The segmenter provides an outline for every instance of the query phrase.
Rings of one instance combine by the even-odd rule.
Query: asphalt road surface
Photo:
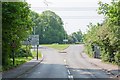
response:
[[[57,50],[50,48],[42,47],[40,48],[39,48],[44,56],[44,58],[42,62],[31,70],[25,74],[20,77],[22,78],[67,78],[68,76],[67,72],[67,68],[66,68],[62,57]]]
[[[93,65],[85,60],[83,56],[81,56],[81,52],[82,53],[84,49],[83,45],[73,45],[69,46],[65,51],[58,52],[60,51],[51,48],[43,47],[39,48],[44,56],[44,58],[42,62],[31,70],[29,71],[25,74],[20,77],[23,78],[66,78],[70,79],[79,78],[109,78],[113,75],[111,75],[104,71],[100,68],[96,66]]]
[[[74,77],[72,78],[109,78],[113,75],[111,75],[104,71],[100,68],[92,64],[85,60],[83,56],[80,54],[83,53],[84,48],[83,45],[73,45],[69,47],[66,51],[68,53],[66,57],[66,64],[70,66],[68,67],[70,72],[72,73],[70,74]]]

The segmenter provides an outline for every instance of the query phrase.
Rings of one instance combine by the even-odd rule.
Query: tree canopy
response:
[[[83,35],[80,29],[79,31],[75,32],[68,36],[68,43],[82,43],[83,41]]]
[[[51,11],[47,10],[48,11],[41,12],[43,13],[38,15],[40,16],[37,18],[38,22],[37,20],[38,24],[36,26],[35,30],[35,34],[38,34],[39,36],[39,42],[43,44],[49,43],[47,44],[54,43],[63,43],[63,40],[65,36],[65,34],[67,34],[64,29],[63,26],[63,21],[62,20],[58,15]]]
[[[85,35],[85,41],[84,39],[86,47],[87,50],[86,50],[88,54],[90,54],[92,57],[94,54],[92,50],[92,44],[96,44],[100,46],[101,54],[101,56],[102,60],[110,62],[113,62],[118,63],[120,59],[120,7],[119,9],[120,5],[120,1],[118,0],[114,0],[110,3],[112,4],[110,4],[99,2],[100,7],[98,8],[98,12],[99,14],[103,14],[105,17],[105,19],[103,23],[101,24],[93,25],[95,24],[90,24],[88,25],[89,29],[88,33],[86,34]]]
[[[12,48],[11,46],[13,42],[16,44],[15,49],[16,50],[20,47],[21,43],[21,41],[23,41],[30,33],[32,29],[32,21],[30,17],[30,10],[28,4],[25,2],[2,2],[2,59],[3,65],[7,65],[8,63],[9,56],[11,53]]]

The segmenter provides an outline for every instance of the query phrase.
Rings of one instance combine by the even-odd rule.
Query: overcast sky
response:
[[[88,28],[87,29],[87,25],[91,22],[95,24],[99,22],[100,23],[102,22],[104,17],[102,15],[98,15],[96,9],[97,11],[98,5],[98,0],[58,0],[60,1],[56,0],[26,0],[30,5],[31,3],[31,9],[38,13],[41,13],[46,10],[50,10],[54,12],[61,17],[65,25],[64,26],[64,27],[68,34],[70,34],[79,30],[79,29],[84,33],[86,32]],[[109,3],[112,0],[100,0],[103,2]],[[45,3],[47,2],[48,4]]]

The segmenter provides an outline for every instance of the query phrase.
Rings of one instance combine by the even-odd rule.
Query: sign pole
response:
[[[29,36],[26,41],[23,42],[23,43],[28,45],[28,43],[34,46],[34,51],[36,51],[35,47],[36,47],[35,45],[37,45],[37,54],[36,52],[37,61],[38,59],[38,53],[39,41],[39,35],[29,35]]]
[[[38,49],[39,45],[37,45],[37,61],[38,59]]]
[[[15,65],[15,59],[14,54],[14,50],[12,50],[12,55],[13,61],[13,65]]]
[[[13,40],[11,45],[12,49],[12,53],[13,65],[15,65],[15,51],[14,50],[16,47],[15,41]]]

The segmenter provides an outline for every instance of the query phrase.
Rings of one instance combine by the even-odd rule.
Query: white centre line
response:
[[[68,77],[70,80],[74,80],[72,75],[68,75]]]
[[[64,62],[66,62],[66,59],[64,59]]]
[[[67,64],[66,58],[65,60],[64,58],[64,63]]]
[[[67,70],[68,68],[67,72],[68,72],[68,76],[69,80],[74,80],[73,77],[73,75],[71,75],[70,70],[69,71],[66,59],[64,59],[64,62],[66,65]]]
[[[67,70],[68,74],[70,75],[71,74],[69,70]]]
[[[68,65],[66,65],[66,68],[68,68]]]

